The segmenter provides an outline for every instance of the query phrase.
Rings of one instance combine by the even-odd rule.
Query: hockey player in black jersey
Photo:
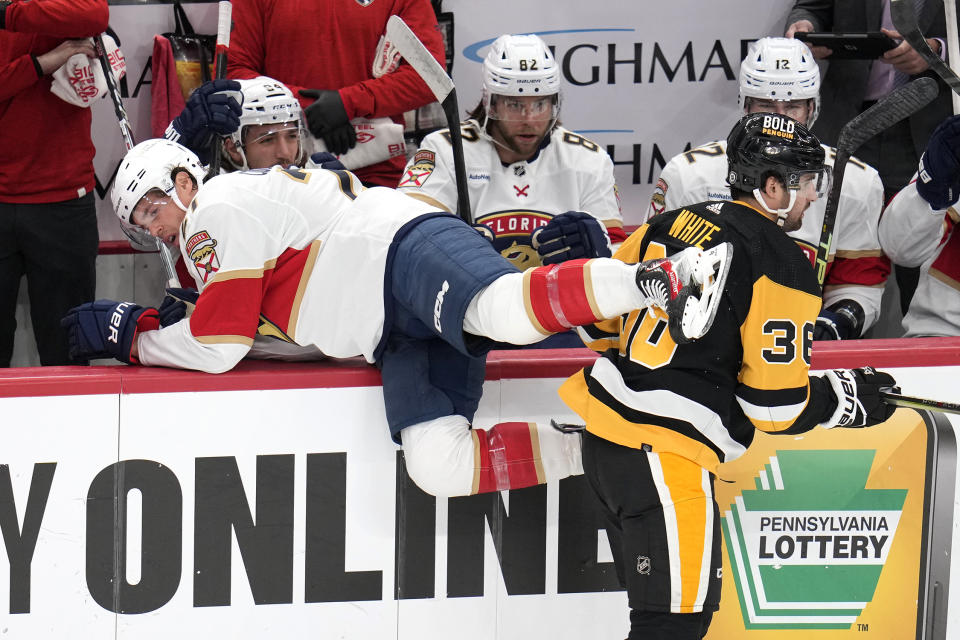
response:
[[[722,298],[711,329],[697,343],[677,344],[671,337],[664,313],[647,308],[580,330],[590,346],[604,354],[595,363],[568,379],[559,391],[564,401],[586,421],[582,450],[584,471],[601,505],[619,575],[629,594],[631,638],[702,638],[720,601],[720,518],[712,487],[718,465],[741,455],[751,443],[755,429],[782,434],[799,434],[815,427],[863,427],[885,421],[894,410],[879,399],[879,388],[895,386],[892,376],[868,368],[831,371],[822,376],[808,376],[814,325],[821,303],[816,275],[798,246],[783,232],[800,227],[804,210],[827,190],[829,179],[820,142],[801,124],[781,114],[748,114],[733,128],[727,140],[728,176],[733,202],[707,202],[657,215],[628,238],[614,257],[630,263],[666,256],[693,245],[705,250],[725,242],[733,243],[733,256]]]

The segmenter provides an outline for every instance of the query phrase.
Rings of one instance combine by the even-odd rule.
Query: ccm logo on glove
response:
[[[444,297],[445,293],[449,290],[450,286],[448,282],[445,279],[436,297],[434,312],[434,317],[435,327],[438,332],[442,332],[440,319]]]

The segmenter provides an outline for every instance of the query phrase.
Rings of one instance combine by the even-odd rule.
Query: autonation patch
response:
[[[744,490],[734,498],[721,523],[746,629],[849,629],[872,598],[895,537],[907,493],[907,489],[865,489],[875,450],[798,450],[777,452],[755,477],[756,488]]]

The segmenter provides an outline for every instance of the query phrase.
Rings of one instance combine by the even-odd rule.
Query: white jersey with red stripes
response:
[[[267,170],[236,172],[217,177],[200,187],[181,226],[180,250],[201,294],[189,319],[139,336],[138,345],[141,363],[216,372],[228,370],[247,354],[256,336],[269,336],[304,347],[313,347],[330,357],[364,356],[371,363],[382,335],[384,323],[384,276],[388,251],[398,229],[410,220],[436,209],[412,198],[398,198],[392,190],[381,188],[365,189],[354,175],[345,171],[283,169],[277,166]]]
[[[865,314],[864,331],[878,319],[883,288],[890,270],[889,262],[881,252],[877,231],[878,224],[883,205],[883,188],[877,170],[852,157],[846,167],[834,231],[823,302],[826,307],[841,299],[853,299],[863,307]],[[674,156],[666,165],[660,175],[646,215],[647,219],[658,213],[709,200],[731,200],[727,179],[726,141],[714,141]],[[825,197],[813,202],[805,213],[801,228],[789,233],[814,265],[826,206]],[[836,151],[824,144],[828,166],[832,166]]]
[[[918,285],[902,324],[907,336],[960,336],[960,234],[957,230],[960,215],[954,207],[944,210],[935,210],[916,192],[915,179],[894,197],[884,212],[879,229],[881,244],[885,252],[894,263],[909,267],[920,266]]]
[[[465,168],[473,220],[488,227],[493,232],[495,248],[521,270],[540,265],[539,255],[530,247],[530,234],[550,221],[553,216],[569,211],[583,211],[603,222],[614,245],[625,239],[618,193],[615,184],[612,160],[599,145],[562,127],[557,126],[532,158],[507,165],[501,162],[494,143],[480,134],[478,122],[469,120],[461,123]],[[457,188],[449,129],[429,134],[424,138],[419,149],[409,161],[398,186],[399,190],[452,212],[457,210]]]

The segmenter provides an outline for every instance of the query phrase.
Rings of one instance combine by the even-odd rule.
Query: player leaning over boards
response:
[[[895,409],[881,402],[879,388],[896,384],[891,375],[867,369],[829,371],[823,376],[808,376],[813,329],[820,305],[818,281],[806,258],[784,232],[800,228],[804,213],[826,185],[823,148],[804,126],[782,115],[755,114],[744,117],[732,130],[725,145],[732,202],[707,202],[656,215],[627,239],[614,257],[630,262],[676,253],[692,245],[706,249],[721,243],[733,243],[732,260],[721,303],[710,331],[696,343],[677,345],[663,328],[663,315],[654,309],[639,309],[614,322],[603,322],[586,330],[603,356],[563,384],[560,397],[587,422],[582,445],[584,472],[607,519],[607,530],[619,576],[628,591],[631,625],[629,640],[698,639],[704,636],[720,599],[720,549],[719,514],[712,487],[719,463],[738,458],[750,444],[756,429],[777,434],[798,434],[815,427],[862,427],[885,421]]]
[[[558,125],[561,102],[559,66],[544,42],[536,35],[502,35],[492,43],[482,66],[483,80],[482,98],[461,127],[472,219],[500,253],[520,269],[585,257],[610,257],[612,248],[625,238],[611,159],[598,145]],[[451,143],[447,129],[428,135],[408,163],[398,188],[407,194],[449,211],[456,211],[457,192]],[[531,234],[540,228],[540,244],[536,250],[531,245]]]
[[[881,253],[878,237],[878,223],[883,204],[883,186],[876,170],[852,157],[846,166],[834,231],[834,239],[823,294],[823,304],[814,331],[815,340],[860,338],[879,318],[883,288],[890,270],[889,260]],[[793,39],[768,37],[754,42],[740,68],[740,100],[745,113],[774,112],[790,116],[810,127],[817,117],[820,101],[820,76],[817,64],[804,43]],[[725,142],[721,140],[708,143],[673,157],[661,172],[647,216],[706,200],[727,200]],[[788,233],[814,263],[819,242],[826,203],[825,197],[812,204],[800,228]],[[827,166],[832,166],[836,150],[825,145]]]
[[[576,261],[519,272],[461,219],[387,188],[364,189],[354,175],[345,171],[282,169],[240,172],[216,176],[198,189],[204,172],[195,154],[167,140],[150,140],[131,149],[120,166],[111,199],[119,217],[180,248],[201,292],[191,317],[158,330],[157,310],[126,302],[98,301],[75,308],[65,319],[74,353],[95,357],[113,356],[125,362],[221,372],[231,369],[248,352],[255,336],[264,332],[335,357],[362,356],[381,368],[386,412],[392,437],[404,446],[408,471],[418,486],[435,495],[461,495],[527,486],[580,472],[579,439],[528,423],[502,423],[487,431],[469,429],[484,381],[485,355],[495,340],[525,345],[557,332],[654,304],[670,309],[675,338],[698,337],[709,325],[713,287],[698,297],[697,283],[713,283],[714,261],[696,249],[640,266],[610,259]]]

